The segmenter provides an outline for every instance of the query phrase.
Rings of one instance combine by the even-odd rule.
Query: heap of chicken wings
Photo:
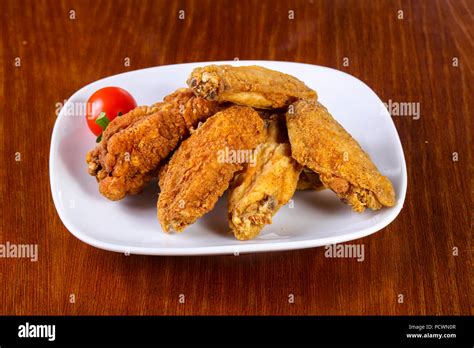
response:
[[[293,76],[257,66],[211,65],[194,69],[187,81],[189,88],[179,89],[152,106],[138,107],[127,114],[112,121],[95,149],[87,153],[88,172],[97,178],[100,193],[111,200],[120,200],[128,194],[137,194],[154,177],[159,177],[158,217],[164,231],[181,231],[211,210],[224,192],[228,191],[228,219],[230,229],[238,240],[254,239],[282,206],[292,198],[295,191],[304,189],[317,190],[329,188],[356,212],[363,212],[367,207],[374,210],[395,205],[395,192],[389,179],[381,174],[358,143],[331,115],[317,99],[317,93]]]

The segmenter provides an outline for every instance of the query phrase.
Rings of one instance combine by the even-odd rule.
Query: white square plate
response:
[[[406,166],[402,147],[395,127],[389,114],[376,94],[365,84],[351,75],[329,68],[306,64],[269,61],[232,61],[228,62],[209,62],[182,64],[157,67],[123,73],[100,80],[83,87],[70,98],[61,110],[54,127],[50,152],[50,182],[53,199],[60,218],[71,233],[81,240],[96,247],[112,251],[136,254],[163,255],[192,255],[242,253],[307,248],[348,241],[372,234],[386,226],[399,214],[405,198],[407,183]],[[111,202],[99,194],[96,179],[88,175],[85,160],[86,153],[95,146],[95,138],[89,130],[84,115],[77,107],[84,104],[94,91],[107,86],[119,86],[129,91],[140,105],[148,105],[161,100],[166,95],[183,86],[193,68],[211,64],[258,65],[296,76],[317,92],[320,100],[337,120],[354,136],[368,153],[381,172],[390,178],[395,187],[397,202],[395,206],[374,212],[354,213],[329,190],[317,192],[305,191],[296,193],[291,204],[282,207],[273,220],[273,224],[266,227],[256,239],[248,241],[237,241],[228,231],[226,204],[226,195],[222,197],[214,209],[180,234],[164,234],[156,217],[157,184],[153,181],[142,194],[128,197],[118,202]]]

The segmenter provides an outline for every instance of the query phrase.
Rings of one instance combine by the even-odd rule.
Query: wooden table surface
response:
[[[366,1],[350,0],[328,1],[119,1],[27,1],[8,0],[0,2],[1,23],[0,59],[1,85],[1,221],[0,242],[39,244],[39,260],[0,258],[0,314],[30,315],[35,314],[179,314],[343,314],[473,314],[471,247],[472,221],[472,146],[474,2],[470,0],[434,1]],[[56,106],[83,86],[98,79],[126,71],[167,64],[198,61],[235,59],[281,60],[317,64],[342,70],[364,81],[385,101],[420,103],[422,117],[393,117],[404,148],[408,171],[408,192],[403,210],[394,222],[377,234],[352,242],[365,245],[365,260],[324,258],[324,248],[236,256],[168,257],[127,256],[97,249],[81,242],[69,233],[57,215],[50,192],[48,165],[49,148]],[[130,66],[124,66],[124,57],[130,57]],[[179,302],[179,294],[185,294],[185,304]],[[184,10],[185,20],[178,19],[180,10]],[[289,303],[289,294],[294,294],[294,303]],[[349,67],[342,64],[349,57]],[[22,161],[14,160],[18,152]]]

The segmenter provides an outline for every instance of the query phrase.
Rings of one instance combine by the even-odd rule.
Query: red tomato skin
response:
[[[119,113],[125,114],[136,107],[137,103],[130,93],[119,87],[112,87],[106,87],[98,90],[91,95],[87,103],[86,120],[90,130],[97,136],[101,134],[103,130],[95,121],[101,112],[105,112],[107,117],[111,121],[116,118]]]

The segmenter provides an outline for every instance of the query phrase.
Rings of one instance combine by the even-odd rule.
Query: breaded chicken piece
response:
[[[216,100],[219,102],[230,102],[241,105],[265,109],[270,109],[285,108],[293,102],[300,99],[318,98],[316,92],[307,87],[303,82],[292,76],[283,73],[258,66],[246,66],[236,67],[228,65],[210,65],[194,69],[187,81],[188,86],[192,88],[196,95],[209,100]]]
[[[159,184],[161,190],[158,201],[158,217],[164,231],[181,231],[213,208],[219,198],[228,187],[235,173],[242,169],[242,162],[251,159],[255,147],[264,140],[264,124],[257,112],[248,107],[232,106],[212,116],[187,139],[180,146],[175,152],[164,170],[160,172]]]
[[[330,114],[327,109],[318,102],[313,100],[302,100],[293,104],[287,113],[287,127],[291,146],[292,156],[301,164],[318,173],[323,184],[335,192],[341,200],[350,205],[355,212],[363,212],[366,207],[376,210],[384,206],[393,206],[395,202],[395,195],[393,186],[389,179],[381,174],[357,142]]]
[[[286,121],[284,112],[280,114],[278,113],[273,113],[273,114],[264,118],[265,126],[265,133],[266,135],[265,142],[284,143],[288,143],[288,138],[286,126]],[[261,118],[263,116],[259,113]]]
[[[263,116],[267,126],[267,142],[288,143],[288,136],[287,132],[285,114],[274,114]],[[320,179],[318,174],[309,169],[310,168],[305,167],[301,172],[297,186],[297,190],[322,190],[325,188]],[[259,111],[259,113],[262,118],[262,114]]]
[[[297,190],[315,190],[317,191],[322,190],[325,188],[323,184],[320,179],[319,175],[308,168],[306,166],[302,171],[300,175],[297,187]]]
[[[163,102],[155,104],[149,107],[138,107],[126,114],[113,120],[104,132],[101,142],[91,151],[86,156],[89,174],[95,176],[99,184],[99,192],[110,200],[120,200],[128,194],[135,194],[140,192],[156,173],[160,164],[190,132],[196,126],[221,108],[218,104],[195,96],[190,89],[180,89],[165,98]]]
[[[266,141],[256,147],[256,162],[244,164],[244,169],[236,176],[228,195],[228,215],[230,227],[237,239],[244,240],[255,238],[267,224],[271,224],[273,215],[291,199],[295,191],[302,168],[291,156],[291,151],[287,139],[286,130],[282,125],[281,119],[273,118],[268,125]]]

